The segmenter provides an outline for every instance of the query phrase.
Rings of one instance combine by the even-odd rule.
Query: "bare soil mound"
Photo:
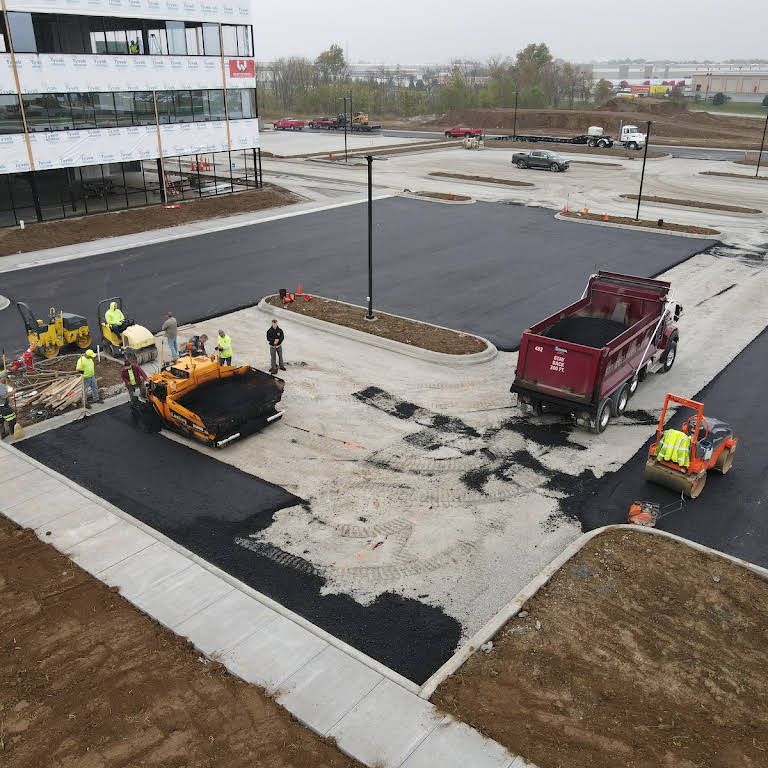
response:
[[[478,653],[439,687],[432,701],[441,709],[461,719],[542,768],[754,768],[765,765],[768,746],[768,622],[763,608],[768,600],[768,583],[729,561],[699,553],[683,544],[642,532],[615,530],[596,537],[556,573],[549,583],[494,638],[491,653]]]

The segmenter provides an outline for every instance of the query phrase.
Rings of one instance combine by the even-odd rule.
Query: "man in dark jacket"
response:
[[[195,335],[189,339],[186,345],[186,351],[182,353],[182,356],[187,355],[192,357],[201,356],[207,356],[207,352],[205,348],[205,344],[208,340],[207,335],[204,334],[200,335]]]
[[[9,403],[8,397],[7,396],[0,400],[0,440],[12,436],[16,423],[16,413]]]
[[[284,340],[284,332],[278,325],[277,319],[273,319],[271,325],[266,334],[270,349],[270,354],[271,366],[270,373],[274,375],[278,371],[277,361],[279,358],[279,367],[282,372],[286,370],[283,359],[282,344]]]
[[[147,381],[148,377],[140,366],[132,363],[126,357],[121,373],[121,377],[126,387],[132,402],[137,400],[143,384]]]

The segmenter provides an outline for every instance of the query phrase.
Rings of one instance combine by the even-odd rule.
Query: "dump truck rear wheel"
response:
[[[592,431],[599,434],[605,431],[610,421],[612,406],[610,398],[605,398],[600,404],[597,411],[594,424]]]
[[[625,412],[630,395],[630,384],[625,384],[619,390],[615,401],[614,410],[616,416],[621,416]]]

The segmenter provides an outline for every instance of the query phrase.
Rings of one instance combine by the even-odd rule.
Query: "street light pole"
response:
[[[372,321],[376,319],[373,313],[373,226],[372,195],[372,171],[373,155],[366,156],[368,173],[368,298],[368,311],[365,319]]]
[[[766,115],[766,120],[765,124],[762,138],[760,151],[758,157],[757,167],[755,177],[758,177],[764,145],[766,136],[766,132],[768,129],[768,112]]]
[[[516,88],[515,95],[514,111],[513,124],[513,140],[515,139],[516,135],[517,112],[518,106],[518,91]]]
[[[647,128],[646,139],[644,148],[643,161],[637,207],[637,210],[635,220],[639,221],[640,208],[644,179],[648,147],[650,139],[652,121],[648,120],[647,123]]]
[[[345,162],[348,162],[347,143],[347,99],[345,95],[344,100],[344,112],[343,116],[344,124],[344,142],[345,158]]]

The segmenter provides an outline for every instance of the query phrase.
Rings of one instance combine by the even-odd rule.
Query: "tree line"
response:
[[[344,111],[344,97],[351,98],[354,111],[363,111],[377,117],[407,117],[474,108],[513,107],[516,93],[519,108],[580,107],[604,103],[611,95],[610,85],[604,80],[595,82],[590,71],[570,62],[554,58],[546,43],[531,43],[511,57],[495,56],[484,62],[453,59],[447,73],[427,67],[418,79],[398,68],[380,67],[363,80],[352,78],[341,46],[334,44],[314,60],[302,57],[280,58],[268,65],[260,65],[260,108],[263,113],[287,112],[335,115]]]

